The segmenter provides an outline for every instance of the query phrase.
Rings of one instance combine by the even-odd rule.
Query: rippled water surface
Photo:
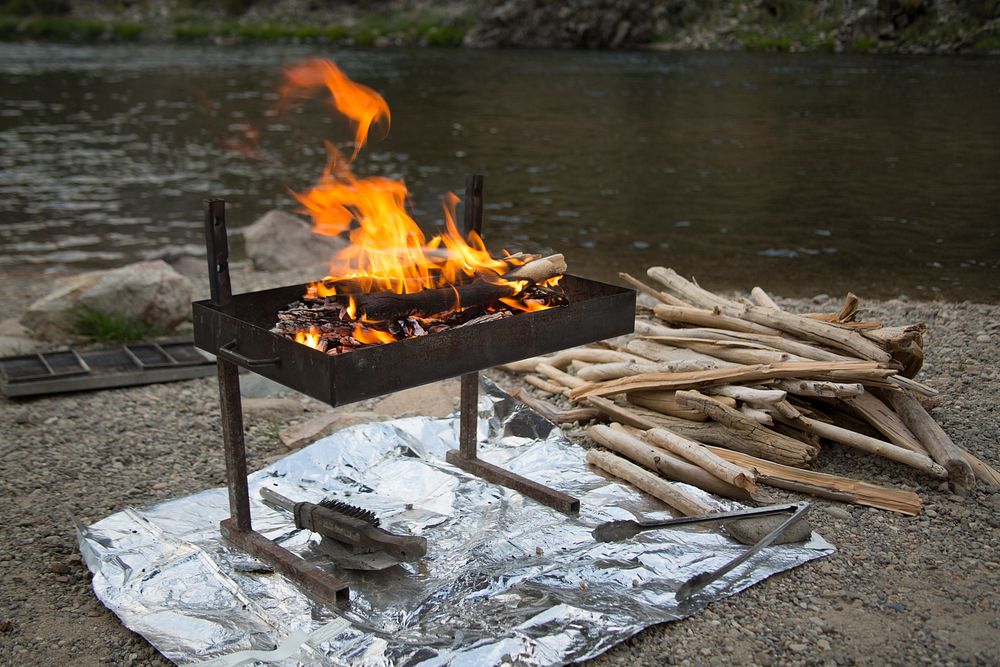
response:
[[[0,268],[87,268],[122,264],[166,244],[201,243],[201,198],[221,195],[230,201],[230,225],[241,226],[272,207],[295,209],[288,189],[305,189],[317,178],[325,159],[324,138],[342,142],[351,136],[345,124],[318,101],[286,116],[272,113],[281,65],[309,54],[334,58],[351,76],[383,92],[393,111],[392,131],[358,158],[357,172],[403,177],[411,189],[413,214],[429,228],[440,223],[440,195],[461,188],[466,173],[486,174],[486,236],[491,247],[562,250],[575,272],[610,280],[619,269],[638,273],[651,263],[671,266],[712,288],[763,286],[781,295],[840,294],[850,289],[864,296],[1000,300],[1000,61],[993,59],[907,58],[806,55],[690,54],[424,50],[336,50],[301,47],[62,46],[0,45]],[[261,131],[259,160],[223,146],[245,123]]]

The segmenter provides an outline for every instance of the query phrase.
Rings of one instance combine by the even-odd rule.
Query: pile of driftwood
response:
[[[736,500],[752,500],[760,484],[914,515],[922,509],[920,499],[913,492],[810,470],[826,443],[845,445],[910,466],[931,478],[949,481],[956,493],[968,494],[978,483],[1000,488],[1000,473],[954,443],[924,408],[938,392],[914,379],[923,361],[923,325],[891,326],[857,320],[859,299],[849,294],[839,312],[795,314],[783,310],[758,286],[748,299],[732,300],[713,293],[661,266],[647,272],[665,291],[621,273],[621,277],[644,294],[633,335],[504,366],[544,393],[564,396],[578,407],[566,410],[520,391],[519,398],[556,421],[611,420],[611,425],[595,424],[587,430],[592,439],[617,454],[591,450],[588,461],[637,485],[685,513],[699,512],[695,498],[648,471]]]

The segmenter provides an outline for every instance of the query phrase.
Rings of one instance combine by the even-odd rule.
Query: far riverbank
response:
[[[327,3],[304,0],[183,0],[165,3],[98,3],[87,0],[8,0],[0,3],[0,40],[28,40],[90,42],[203,42],[222,46],[260,42],[331,44],[341,46],[410,46],[491,48],[642,49],[701,51],[737,51],[930,54],[1000,54],[1000,2],[961,0],[822,0],[814,3],[803,0],[659,0],[654,2],[593,0],[573,3],[552,3],[533,0],[384,0],[362,3]]]

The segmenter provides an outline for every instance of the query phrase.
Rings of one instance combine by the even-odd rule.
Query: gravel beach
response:
[[[839,549],[834,556],[774,577],[687,620],[650,628],[590,663],[594,665],[733,664],[919,664],[1000,664],[1000,494],[981,489],[966,497],[952,495],[946,485],[903,466],[830,444],[824,447],[817,469],[915,490],[925,502],[923,515],[915,517],[813,499],[812,524]],[[211,377],[175,383],[23,400],[0,399],[0,494],[4,501],[0,569],[0,660],[9,665],[170,665],[96,600],[77,549],[73,520],[87,524],[128,506],[139,506],[225,484],[216,380]],[[863,317],[895,324],[926,322],[926,363],[918,378],[941,391],[942,401],[931,413],[955,441],[996,467],[1000,450],[1000,306],[968,303],[919,303],[901,299],[873,303],[862,299]],[[292,393],[276,406],[247,412],[249,466],[254,470],[288,451],[276,436],[284,426],[327,409],[320,403]],[[13,317],[47,288],[32,274],[0,275],[0,312]],[[425,401],[446,412],[456,383],[412,391],[409,409],[419,413]],[[284,277],[244,275],[233,277],[239,289],[286,283]],[[341,410],[379,412],[391,417],[399,404],[371,401]],[[791,311],[818,308],[811,300],[778,300]],[[583,445],[589,445],[580,426],[569,426],[566,433]],[[500,386],[512,386],[517,380],[495,372]],[[772,490],[775,500],[802,498]]]

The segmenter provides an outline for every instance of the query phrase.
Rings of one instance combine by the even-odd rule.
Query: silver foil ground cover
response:
[[[471,476],[444,462],[445,451],[457,447],[458,418],[412,418],[354,426],[321,440],[249,476],[254,528],[312,562],[324,563],[351,584],[351,604],[345,609],[315,603],[281,575],[259,572],[251,559],[222,540],[217,524],[228,515],[227,491],[222,488],[114,514],[80,531],[80,543],[98,598],[130,627],[177,664],[378,665],[551,665],[592,658],[650,625],[686,617],[773,574],[832,553],[835,549],[815,532],[807,544],[773,546],[692,599],[678,604],[673,593],[690,576],[720,566],[746,548],[710,528],[649,531],[622,543],[597,543],[590,534],[594,526],[606,520],[671,517],[662,503],[587,466],[583,449],[569,442],[558,428],[487,382],[480,396],[480,457],[580,498],[581,515],[570,518],[507,489]],[[259,490],[264,484],[293,499],[317,501],[330,496],[377,512],[387,530],[423,535],[430,542],[423,560],[381,572],[341,571],[317,548],[318,536],[294,529],[289,515],[260,502]],[[721,509],[738,505],[715,501]]]

